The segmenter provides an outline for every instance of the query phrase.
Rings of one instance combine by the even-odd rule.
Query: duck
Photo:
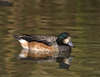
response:
[[[66,66],[63,68],[67,67],[65,68],[69,68],[70,64],[70,58],[73,46],[73,44],[71,40],[71,35],[67,32],[63,32],[61,33],[57,36],[40,35],[32,35],[26,34],[14,35],[15,39],[18,40],[23,49],[19,55],[20,58],[28,58],[26,57],[39,58],[53,57],[55,58],[56,56],[56,58],[58,61],[58,63],[60,59],[60,65],[63,66],[61,65]]]

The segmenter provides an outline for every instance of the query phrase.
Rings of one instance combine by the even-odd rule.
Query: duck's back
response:
[[[18,35],[19,34],[13,36],[18,40],[23,39],[29,42],[33,42],[34,41],[43,43],[49,46],[56,44],[56,41],[57,37],[56,36],[42,35],[35,35],[31,34],[33,35],[25,34],[20,34]]]
[[[45,40],[49,42],[53,42],[56,41],[57,37],[55,36],[42,35],[31,35],[32,39],[35,40]]]

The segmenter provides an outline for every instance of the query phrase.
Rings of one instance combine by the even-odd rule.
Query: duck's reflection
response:
[[[30,50],[26,49],[22,49],[19,55],[19,59],[24,60],[31,60],[35,62],[58,62],[59,63],[61,68],[67,68],[68,69],[70,65],[72,58],[72,57],[67,58],[61,57],[56,57],[56,58],[48,56],[50,57],[47,57],[39,58],[41,57],[36,57],[30,56],[34,54],[30,53]]]
[[[22,49],[19,55],[19,58],[27,58],[28,56],[29,50],[27,49]]]

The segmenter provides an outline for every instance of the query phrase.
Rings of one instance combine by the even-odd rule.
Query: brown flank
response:
[[[39,42],[30,42],[28,46],[29,46],[30,49],[30,52],[29,55],[30,57],[34,57],[34,58],[45,58],[45,57],[50,57],[50,56],[53,56],[55,52],[53,46],[48,46],[49,45],[43,44],[43,43],[39,43]],[[31,51],[31,48],[37,47],[38,48],[41,49],[41,50],[44,49],[44,52],[39,51],[40,53],[34,53],[35,51]],[[48,49],[49,50],[48,53],[46,53],[47,51],[45,49]],[[31,52],[33,52],[32,54]],[[41,54],[40,54],[41,53]]]

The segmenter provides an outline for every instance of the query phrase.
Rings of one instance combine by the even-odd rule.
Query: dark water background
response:
[[[0,77],[100,77],[100,0],[8,0],[12,2],[13,2],[13,6],[8,7],[6,6],[0,6]],[[69,32],[72,36],[72,40],[76,47],[74,48],[73,49],[72,55],[75,56],[72,62],[72,65],[69,71],[63,69],[59,69],[58,64],[59,63],[53,62],[44,62],[38,63],[34,62],[31,60],[18,60],[17,57],[21,50],[21,48],[18,42],[14,39],[12,35],[15,34],[19,33],[36,34],[58,35],[58,34],[62,32]]]

